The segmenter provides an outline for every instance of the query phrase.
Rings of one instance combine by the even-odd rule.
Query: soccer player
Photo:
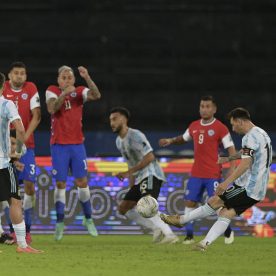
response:
[[[54,196],[57,218],[55,233],[55,238],[57,241],[62,240],[64,228],[64,216],[66,183],[69,167],[72,174],[75,178],[75,182],[78,188],[78,195],[84,214],[83,224],[87,227],[89,234],[96,237],[98,234],[92,219],[92,211],[90,199],[90,192],[87,181],[87,172],[86,151],[83,143],[84,139],[82,128],[83,104],[86,102],[100,99],[101,95],[96,85],[91,78],[86,68],[80,66],[78,69],[80,76],[86,81],[88,88],[84,86],[79,86],[75,87],[75,77],[73,69],[67,66],[61,66],[58,70],[58,86],[52,85],[47,88],[46,95],[46,100],[48,111],[51,115],[51,151],[53,167],[53,175],[56,181],[56,187]]]
[[[210,197],[214,195],[215,188],[222,180],[222,168],[218,161],[219,152],[221,144],[228,151],[229,155],[235,154],[235,148],[230,134],[226,126],[217,119],[214,116],[217,110],[217,107],[214,98],[211,96],[203,96],[200,102],[199,111],[201,119],[192,122],[183,135],[172,138],[164,138],[159,140],[159,145],[163,147],[171,145],[178,145],[186,143],[193,140],[194,148],[194,162],[191,173],[191,176],[188,181],[185,196],[185,214],[187,214],[194,210],[202,200],[204,190],[207,190],[208,196]],[[190,244],[195,242],[193,235],[193,222],[186,225],[186,236],[183,242],[185,244]],[[234,240],[234,234],[229,225],[229,227],[225,233],[225,243],[230,245]],[[233,171],[236,163],[232,162],[229,172]]]
[[[26,131],[24,139],[24,142],[27,147],[27,152],[19,161],[25,165],[23,171],[18,171],[19,182],[24,182],[24,197],[23,201],[24,215],[26,227],[26,239],[28,244],[32,243],[31,230],[33,211],[35,203],[35,191],[36,169],[34,149],[35,146],[33,133],[39,124],[41,119],[40,101],[38,91],[36,85],[32,82],[27,81],[27,73],[25,64],[21,62],[13,62],[10,67],[8,76],[9,80],[5,82],[5,86],[3,91],[3,95],[5,98],[14,102],[22,119],[23,124]],[[9,218],[9,207],[6,205],[5,210],[6,218],[10,226],[10,230],[14,237],[14,233],[11,222]]]
[[[1,236],[0,239],[0,243],[3,243],[9,245],[13,244],[16,242],[14,238],[15,235],[10,235],[4,232],[4,231],[1,224],[1,216],[0,218],[0,232]],[[14,154],[16,150],[17,141],[16,140],[16,133],[15,129],[10,130],[11,154]],[[17,171],[23,171],[24,169],[24,164],[20,162],[17,160],[11,160],[10,163],[14,163],[13,164]],[[9,203],[6,201],[1,201],[2,209],[5,211],[9,210]],[[23,151],[24,155],[26,152],[26,148],[24,144],[23,146]],[[8,216],[8,218],[10,222],[10,217],[8,212],[7,218]],[[12,222],[8,223],[11,224],[11,223]]]
[[[176,243],[179,239],[171,230],[167,225],[163,223],[158,214],[152,218],[145,218],[140,215],[135,208],[137,203],[142,196],[150,195],[156,199],[158,198],[161,186],[166,179],[162,170],[157,162],[153,153],[153,149],[143,133],[141,131],[134,129],[128,127],[128,122],[130,115],[129,111],[123,107],[116,107],[111,110],[110,115],[110,124],[113,132],[118,134],[116,141],[116,146],[128,164],[128,171],[120,173],[116,176],[123,181],[124,177],[129,179],[129,190],[118,207],[119,213],[126,216],[128,219],[133,220],[138,224],[150,229],[153,230],[153,242],[164,243]]]
[[[229,161],[234,159],[241,158],[241,161],[237,168],[221,183],[217,187],[214,196],[210,198],[206,204],[198,208],[187,214],[181,216],[177,215],[169,216],[161,214],[161,217],[166,223],[180,227],[189,221],[205,217],[214,214],[220,207],[218,219],[209,231],[207,235],[194,249],[203,251],[219,237],[226,229],[229,225],[232,218],[243,213],[247,209],[261,201],[265,196],[269,179],[269,175],[272,158],[272,151],[271,140],[267,133],[262,129],[254,125],[251,120],[249,112],[243,108],[236,108],[228,114],[234,132],[244,135],[242,142],[242,151],[240,155],[229,156]]]
[[[26,236],[26,230],[22,212],[22,203],[19,194],[17,176],[13,166],[10,162],[11,158],[18,160],[21,157],[22,153],[23,144],[25,140],[25,130],[17,109],[13,102],[0,97],[0,130],[1,134],[0,153],[0,201],[8,201],[10,206],[10,215],[18,246],[16,250],[19,253],[42,253],[42,251],[34,249],[27,244],[25,236]],[[16,130],[16,151],[12,155],[10,152],[10,141],[9,132],[10,124],[11,122]],[[0,72],[0,95],[1,97],[5,80],[5,76]]]

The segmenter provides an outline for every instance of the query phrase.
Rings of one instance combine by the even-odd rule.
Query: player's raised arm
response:
[[[87,69],[85,67],[81,66],[78,67],[78,68],[80,75],[86,82],[89,89],[88,93],[87,94],[87,101],[93,100],[97,100],[101,98],[101,94],[98,88],[94,82],[91,78],[89,74]]]

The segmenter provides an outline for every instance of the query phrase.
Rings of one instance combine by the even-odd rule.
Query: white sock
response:
[[[136,208],[134,208],[126,212],[125,216],[129,219],[135,221],[137,224],[145,227],[152,230],[155,230],[156,228],[152,221],[150,219],[142,217],[137,211]]]
[[[218,217],[218,219],[211,228],[204,239],[203,239],[201,243],[205,244],[203,245],[208,245],[212,243],[214,241],[221,235],[225,232],[231,221],[230,219],[223,217]]]
[[[2,227],[1,216],[0,217],[0,236],[3,232],[4,234],[4,231]]]
[[[184,214],[186,215],[195,210],[197,207],[185,207]],[[191,220],[190,222],[192,222]]]
[[[2,201],[2,210],[6,210],[4,209],[8,207],[9,208],[10,207],[8,201]]]
[[[65,188],[63,189],[59,189],[55,188],[54,195],[54,203],[59,202],[63,203],[64,204],[65,204],[66,198],[65,194],[66,190]]]
[[[21,223],[17,224],[13,224],[13,226],[15,233],[17,241],[18,246],[22,248],[26,248],[27,247],[26,238],[25,240],[26,234],[25,224],[24,219]]]
[[[194,220],[197,219],[203,218],[213,214],[216,212],[210,205],[206,203],[205,205],[201,206],[186,214],[186,212],[184,215],[180,216],[180,222],[181,224],[185,224],[186,223]]]
[[[23,202],[23,209],[25,210],[33,208],[35,204],[35,194],[31,196],[26,194],[25,192]]]
[[[175,236],[175,234],[174,234],[169,226],[161,220],[159,211],[154,217],[150,218],[150,219],[156,227],[156,228],[160,228],[164,235],[167,236]]]
[[[79,188],[78,186],[77,190],[78,188],[78,197],[81,202],[88,202],[86,201],[90,200],[90,190],[88,186],[85,188]]]

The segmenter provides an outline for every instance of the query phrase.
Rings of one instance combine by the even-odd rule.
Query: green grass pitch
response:
[[[272,238],[236,237],[234,244],[230,245],[224,245],[222,237],[205,252],[196,252],[191,250],[191,246],[181,244],[167,245],[155,245],[151,243],[151,236],[147,235],[139,236],[120,236],[102,235],[96,238],[85,235],[65,235],[61,242],[54,242],[52,236],[46,235],[35,235],[33,239],[33,247],[45,250],[45,254],[35,255],[22,255],[15,252],[15,246],[0,245],[1,257],[0,276],[18,275],[41,276],[47,275],[52,276],[56,275],[63,276],[71,275],[82,276],[86,275],[107,276],[140,276],[205,275],[223,275],[244,276],[259,275],[263,276],[276,275],[276,239]]]

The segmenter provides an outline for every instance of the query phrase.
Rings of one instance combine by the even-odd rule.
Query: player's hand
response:
[[[20,152],[20,154],[16,152],[14,152],[10,154],[10,157],[12,161],[16,161],[20,159],[22,155]]]
[[[129,178],[129,176],[130,176],[128,171],[126,172],[122,172],[117,174],[116,177],[120,179],[119,180],[123,181],[125,178]]]
[[[89,77],[89,75],[88,70],[84,67],[83,66],[79,66],[78,68],[80,76],[85,79]]]
[[[159,140],[159,146],[164,147],[169,146],[171,143],[171,139],[169,138],[163,138]]]
[[[15,161],[13,162],[17,170],[21,172],[24,170],[25,165],[22,163],[18,161]]]
[[[64,87],[64,89],[62,91],[63,94],[67,95],[75,91],[76,90],[75,86],[71,85]]]
[[[229,158],[227,157],[219,157],[217,163],[218,164],[223,164],[229,162]]]
[[[215,191],[215,195],[219,195],[218,196],[223,194],[226,190],[228,186],[229,185],[225,185],[223,182],[221,183],[217,186]]]

